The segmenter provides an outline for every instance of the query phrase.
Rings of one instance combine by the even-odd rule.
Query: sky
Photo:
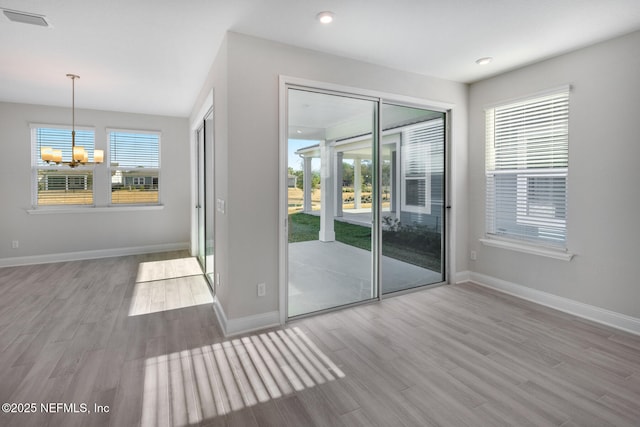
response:
[[[302,170],[302,160],[299,155],[295,154],[295,151],[301,148],[311,146],[319,143],[321,141],[306,140],[288,139],[288,166],[296,170]],[[313,163],[312,166],[313,169]]]

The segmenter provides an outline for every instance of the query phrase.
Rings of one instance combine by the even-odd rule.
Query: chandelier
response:
[[[41,147],[41,158],[48,164],[52,163],[65,165],[74,168],[81,165],[103,164],[104,154],[103,150],[94,150],[94,162],[88,162],[89,153],[81,146],[75,146],[75,79],[79,79],[80,76],[73,74],[67,74],[66,76],[72,80],[72,131],[71,135],[72,151],[72,157],[71,161],[62,161],[62,150],[54,149],[51,147]]]

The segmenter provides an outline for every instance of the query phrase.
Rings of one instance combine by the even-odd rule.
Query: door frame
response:
[[[197,231],[195,256],[199,262],[204,273],[206,273],[206,210],[204,205],[206,205],[206,159],[205,148],[206,142],[204,119],[200,126],[196,131],[196,145],[195,149],[196,155],[196,199],[195,203],[196,215],[196,229]]]
[[[198,132],[201,127],[204,133],[204,122],[207,116],[213,112],[215,121],[214,100],[214,90],[212,89],[206,97],[197,112],[192,118],[190,125],[190,159],[191,181],[191,207],[190,212],[191,232],[189,250],[191,256],[198,257],[199,243],[199,227],[198,210],[197,206],[199,202],[199,178],[198,174],[199,168],[198,164],[199,158],[198,148],[199,150]],[[213,295],[215,295],[215,284],[208,281],[210,287]],[[212,148],[215,154],[215,141]],[[214,189],[214,199],[215,197],[215,187]]]
[[[280,323],[284,325],[288,318],[288,224],[287,194],[288,162],[288,88],[296,88],[373,100],[380,106],[385,103],[433,110],[446,113],[445,128],[445,167],[444,198],[445,206],[444,223],[445,237],[443,241],[444,249],[444,284],[451,283],[451,271],[455,271],[455,256],[454,239],[456,225],[454,211],[455,207],[451,205],[452,172],[451,152],[452,146],[451,141],[452,137],[451,124],[455,109],[453,104],[365,89],[288,76],[279,75],[279,220],[278,229],[279,253],[278,278]],[[383,296],[379,288],[380,269],[378,256],[373,256],[373,271],[374,281],[373,286],[377,293],[377,300],[423,289],[423,286]],[[373,247],[380,248],[381,237],[380,206],[380,189],[376,188],[376,198],[378,202],[373,213],[375,227],[372,231],[375,241]],[[380,109],[378,107],[377,128],[378,135],[382,134],[381,130]],[[377,142],[373,148],[375,158],[381,145]],[[377,177],[381,172],[381,162],[377,161]]]

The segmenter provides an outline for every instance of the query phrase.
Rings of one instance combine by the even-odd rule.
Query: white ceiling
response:
[[[640,0],[251,0],[56,0],[0,0],[0,7],[44,15],[52,26],[47,28],[11,22],[0,14],[0,101],[69,106],[71,84],[64,74],[73,73],[82,76],[76,85],[76,107],[180,116],[188,116],[226,31],[230,30],[399,69],[461,82],[472,82],[568,51],[640,29]],[[323,27],[314,17],[322,10],[331,10],[337,15],[334,23]],[[483,56],[494,56],[493,64],[478,66],[474,61]]]

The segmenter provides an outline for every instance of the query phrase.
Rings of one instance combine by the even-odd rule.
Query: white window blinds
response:
[[[43,147],[48,147],[57,150],[62,150],[62,160],[70,161],[72,156],[71,128],[61,127],[32,125],[32,155],[34,195],[33,205],[38,206],[75,205],[90,205],[94,204],[93,191],[93,166],[80,166],[73,168],[52,163],[48,164],[42,160],[41,152]],[[76,129],[75,142],[77,146],[83,146],[90,156],[88,161],[93,161],[95,135],[93,130],[82,130]]]
[[[568,141],[569,87],[553,93],[492,108],[486,110],[486,229],[489,236],[504,237],[566,249],[567,208]]]
[[[159,202],[158,192],[159,188],[160,154],[160,134],[156,132],[128,131],[112,130],[108,131],[111,177],[111,203],[116,204],[155,204]]]
[[[403,132],[402,143],[402,179],[403,183],[402,200],[402,210],[430,214],[432,201],[432,177],[443,173],[444,136],[444,119],[436,119],[409,128]]]

